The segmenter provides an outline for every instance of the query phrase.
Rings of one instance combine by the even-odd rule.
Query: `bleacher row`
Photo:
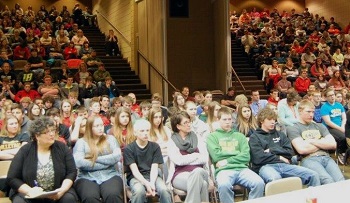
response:
[[[241,15],[232,14],[230,18],[231,26],[231,31],[234,37],[242,46],[242,52],[245,52],[249,58],[250,63],[257,71],[260,78],[263,80],[271,75],[274,80],[277,76],[277,82],[284,71],[287,75],[287,80],[290,81],[292,86],[295,81],[303,71],[307,71],[308,75],[312,82],[317,80],[319,75],[323,75],[327,81],[331,80],[328,86],[334,86],[338,91],[342,88],[348,88],[348,83],[350,72],[350,24],[342,28],[332,16],[328,21],[325,17],[310,13],[307,8],[301,13],[296,13],[294,8],[289,14],[286,10],[280,13],[275,9],[270,12],[266,9],[260,12],[254,8],[251,12],[247,12],[244,8]],[[266,83],[266,88],[269,94],[271,89],[277,88],[276,84],[270,84]],[[270,68],[274,60],[279,64],[276,68]],[[340,71],[340,77],[336,76],[335,71]],[[297,92],[305,92],[308,90],[304,89]],[[315,63],[318,58],[321,63]]]

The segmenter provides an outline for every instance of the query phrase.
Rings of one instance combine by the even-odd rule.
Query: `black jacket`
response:
[[[35,187],[35,180],[37,176],[37,167],[38,163],[37,152],[37,142],[30,142],[22,147],[15,156],[11,163],[9,171],[7,177],[7,184],[17,193],[21,185],[26,184],[31,187]],[[62,183],[64,179],[69,179],[74,182],[77,175],[77,171],[74,159],[72,153],[65,144],[58,141],[55,141],[51,148],[51,153],[54,169],[54,189],[60,188]]]
[[[265,165],[268,164],[281,163],[285,163],[280,160],[279,156],[282,156],[289,160],[291,159],[294,153],[291,143],[285,133],[279,131],[273,130],[269,132],[266,132],[259,127],[250,137],[249,143],[251,158],[252,168],[255,172],[259,172],[260,168]],[[269,149],[269,152],[263,152],[268,149]]]
[[[101,85],[98,89],[98,96],[107,95],[109,96],[110,95],[110,91],[112,91],[112,93],[114,96],[115,97],[119,97],[120,95],[120,90],[115,86],[117,85],[113,85],[111,84],[110,88],[107,88],[105,84]]]

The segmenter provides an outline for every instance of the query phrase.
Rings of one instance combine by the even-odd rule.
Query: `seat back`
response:
[[[6,178],[7,176],[8,171],[11,163],[11,161],[0,161],[0,178]]]
[[[284,178],[267,183],[265,187],[265,196],[275,195],[276,194],[288,192],[302,189],[302,182],[300,178],[298,177],[287,177],[289,178]]]
[[[19,70],[23,70],[25,65],[26,65],[27,61],[28,60],[15,60],[13,61],[14,65],[13,69],[14,71]]]

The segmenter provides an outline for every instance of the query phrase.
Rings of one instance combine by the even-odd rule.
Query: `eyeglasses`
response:
[[[49,129],[40,133],[41,134],[45,134],[45,135],[49,134],[53,134],[57,132],[55,131],[58,129],[54,128],[50,128],[52,129]]]
[[[180,125],[186,126],[191,124],[191,122],[190,121],[186,121],[181,124]]]
[[[336,95],[334,94],[329,94],[331,95],[327,95],[327,97],[331,97]]]

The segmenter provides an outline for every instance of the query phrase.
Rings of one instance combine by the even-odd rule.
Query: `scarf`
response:
[[[182,139],[182,138],[179,133],[174,133],[172,137],[171,137],[174,142],[176,145],[180,150],[180,151],[184,151],[188,153],[189,154],[193,153],[197,150],[198,140],[197,136],[191,131],[185,138],[186,139]]]

